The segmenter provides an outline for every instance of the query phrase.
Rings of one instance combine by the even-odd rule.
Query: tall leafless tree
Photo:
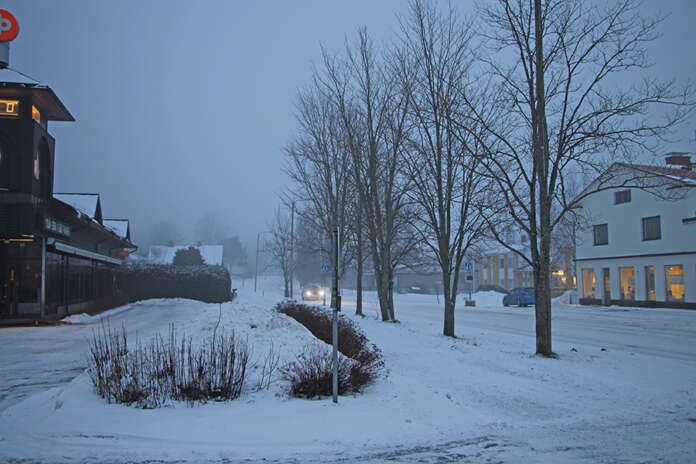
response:
[[[414,236],[410,227],[410,212],[408,206],[409,179],[403,175],[400,166],[403,160],[407,131],[408,114],[410,101],[410,85],[398,68],[401,63],[397,60],[390,60],[386,53],[379,53],[364,28],[358,31],[358,38],[356,42],[347,46],[347,58],[346,63],[350,78],[350,87],[347,94],[351,101],[349,107],[344,100],[339,102],[344,118],[358,179],[357,186],[367,231],[376,282],[382,321],[395,321],[393,294],[395,268],[414,245]],[[348,117],[349,113],[355,115],[353,125]]]
[[[294,261],[291,255],[291,235],[290,218],[282,213],[280,209],[278,209],[273,223],[270,228],[271,238],[266,240],[265,247],[270,256],[281,271],[284,279],[284,294],[285,298],[290,298],[290,287],[292,284],[292,280]]]
[[[486,223],[478,213],[483,206],[486,180],[477,170],[477,140],[454,120],[465,111],[464,90],[474,57],[471,47],[473,33],[472,24],[459,16],[452,6],[444,13],[432,3],[415,0],[410,3],[409,16],[400,20],[401,31],[400,58],[406,65],[400,68],[408,73],[402,78],[411,80],[413,87],[409,116],[411,127],[407,152],[403,166],[413,185],[409,195],[418,206],[415,224],[422,241],[433,254],[442,274],[444,305],[444,336],[454,336],[455,310],[461,265],[471,245],[484,234]]]
[[[318,75],[321,71],[315,69],[311,84],[297,94],[296,117],[298,124],[298,132],[286,149],[286,172],[294,183],[294,187],[287,194],[288,202],[300,200],[302,208],[298,211],[304,220],[315,224],[314,229],[321,233],[315,242],[322,247],[322,253],[329,257],[332,268],[337,264],[333,262],[335,254],[325,247],[332,245],[331,235],[334,229],[339,230],[339,276],[343,276],[346,268],[353,260],[353,249],[350,244],[354,197],[353,185],[351,181],[351,157],[346,140],[343,122],[337,108],[321,83]]]
[[[656,37],[660,18],[645,18],[640,15],[640,2],[632,0],[620,0],[607,5],[576,0],[497,0],[478,9],[484,21],[481,38],[490,48],[481,55],[493,84],[489,89],[488,100],[470,104],[478,123],[483,124],[493,141],[485,143],[487,154],[481,163],[497,185],[504,215],[531,238],[529,255],[509,246],[533,267],[536,292],[536,350],[539,355],[552,356],[550,270],[552,232],[567,212],[573,209],[586,196],[600,189],[613,187],[611,182],[603,182],[573,198],[566,184],[574,171],[602,173],[610,160],[629,160],[638,153],[654,151],[655,145],[674,126],[683,121],[693,108],[691,88],[678,86],[674,81],[650,78],[636,79],[650,65],[645,45]],[[492,227],[493,235],[505,246],[500,227]],[[496,52],[508,60],[496,61]]]

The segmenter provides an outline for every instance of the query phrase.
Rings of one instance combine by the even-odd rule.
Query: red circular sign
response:
[[[17,21],[15,17],[8,11],[4,9],[0,9],[0,42],[6,42],[14,40],[17,36],[19,32],[19,26]]]

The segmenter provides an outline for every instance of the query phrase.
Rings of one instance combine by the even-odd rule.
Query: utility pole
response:
[[[255,294],[257,290],[257,282],[258,270],[259,250],[259,244],[261,231],[260,233],[257,233],[256,252],[256,259],[255,272],[254,289]]]
[[[295,201],[292,201],[291,206],[291,219],[290,256],[290,290],[289,295],[290,299],[293,299],[294,275],[294,219]]]
[[[333,239],[334,261],[332,294],[333,310],[333,377],[332,381],[333,385],[333,402],[337,404],[338,398],[338,313],[340,310],[341,302],[341,298],[339,294],[338,262],[339,256],[338,229],[334,227],[333,234]]]

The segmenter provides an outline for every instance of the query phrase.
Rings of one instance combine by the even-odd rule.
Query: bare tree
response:
[[[286,194],[288,201],[301,201],[303,208],[298,211],[303,219],[314,224],[314,230],[319,231],[320,236],[314,241],[329,258],[332,267],[338,264],[333,262],[335,254],[325,247],[333,242],[328,239],[336,228],[339,232],[339,276],[343,276],[346,268],[353,259],[353,250],[348,239],[352,235],[351,224],[354,192],[351,180],[351,158],[346,142],[343,123],[336,107],[320,82],[318,72],[315,68],[312,83],[298,94],[296,109],[296,117],[299,127],[298,133],[286,149],[286,161],[285,171],[296,186]]]
[[[482,40],[493,48],[481,56],[495,85],[488,88],[488,100],[471,102],[471,110],[493,140],[484,143],[487,153],[481,164],[498,187],[502,213],[530,237],[530,256],[510,247],[533,267],[536,292],[536,353],[552,357],[550,271],[552,233],[566,213],[576,207],[583,198],[601,189],[630,184],[635,180],[607,177],[573,198],[566,185],[572,173],[580,171],[600,173],[605,171],[609,158],[629,160],[637,153],[651,152],[671,128],[683,121],[693,108],[690,87],[680,87],[674,82],[648,78],[634,84],[637,75],[649,66],[645,45],[656,37],[660,18],[645,19],[639,15],[639,1],[621,0],[605,6],[576,0],[498,0],[479,9],[484,21]],[[511,65],[503,65],[487,56],[495,56],[495,52],[514,58]],[[493,226],[492,233],[505,246],[500,227]]]
[[[285,298],[290,298],[290,287],[292,284],[292,280],[294,261],[291,255],[291,235],[290,218],[282,214],[279,208],[276,213],[275,219],[270,229],[271,238],[266,240],[265,248],[269,253],[282,273],[284,280],[284,294]]]
[[[339,73],[330,72],[331,80],[327,83],[334,88],[334,96],[341,111],[353,164],[361,214],[367,226],[368,238],[376,281],[382,321],[395,321],[393,296],[394,269],[412,247],[415,240],[410,225],[410,214],[407,195],[409,182],[400,169],[400,164],[403,160],[407,129],[406,125],[410,99],[409,82],[402,79],[403,74],[397,71],[398,61],[391,62],[377,52],[364,27],[358,31],[357,43],[347,45],[347,58],[344,64],[347,71],[347,79],[342,79]]]
[[[422,241],[433,254],[442,274],[444,305],[444,336],[454,336],[454,316],[461,265],[471,245],[484,234],[486,223],[478,213],[483,203],[486,181],[477,170],[477,140],[454,120],[465,111],[464,90],[473,59],[471,44],[473,31],[471,23],[462,19],[452,7],[445,13],[440,12],[434,4],[416,0],[410,3],[409,17],[401,20],[401,70],[406,73],[402,78],[413,83],[413,99],[408,117],[411,121],[408,148],[403,167],[413,183],[409,195],[418,206],[415,224]]]

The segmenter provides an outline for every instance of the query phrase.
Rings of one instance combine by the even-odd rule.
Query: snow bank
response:
[[[355,318],[370,339],[382,349],[389,375],[357,396],[341,397],[337,406],[326,400],[289,399],[280,380],[268,391],[246,390],[239,400],[227,403],[210,403],[192,408],[179,404],[156,410],[141,410],[120,405],[109,405],[94,394],[84,374],[64,385],[33,396],[7,409],[0,417],[0,458],[48,460],[60,456],[61,462],[151,460],[294,460],[298,462],[381,462],[392,460],[435,462],[573,462],[594,463],[651,461],[696,462],[693,438],[696,416],[696,347],[690,342],[696,335],[696,312],[628,309],[624,312],[567,307],[554,313],[554,346],[561,358],[557,360],[534,357],[534,308],[502,308],[500,293],[476,294],[477,307],[457,306],[456,338],[442,337],[442,307],[433,295],[396,295],[397,324],[378,322],[376,294],[365,294],[365,318]],[[219,305],[180,300],[157,300],[142,302],[114,318],[137,330],[142,340],[175,323],[195,338],[209,336],[222,308],[220,326],[248,337],[260,358],[272,342],[287,360],[308,343],[317,343],[304,327],[270,309],[280,298],[270,282],[260,282],[258,293],[242,290],[237,301]],[[344,292],[344,314],[354,318],[354,293]],[[43,331],[47,347],[57,343],[50,338],[53,329],[63,337],[83,337],[80,331],[71,335],[53,328]]]

